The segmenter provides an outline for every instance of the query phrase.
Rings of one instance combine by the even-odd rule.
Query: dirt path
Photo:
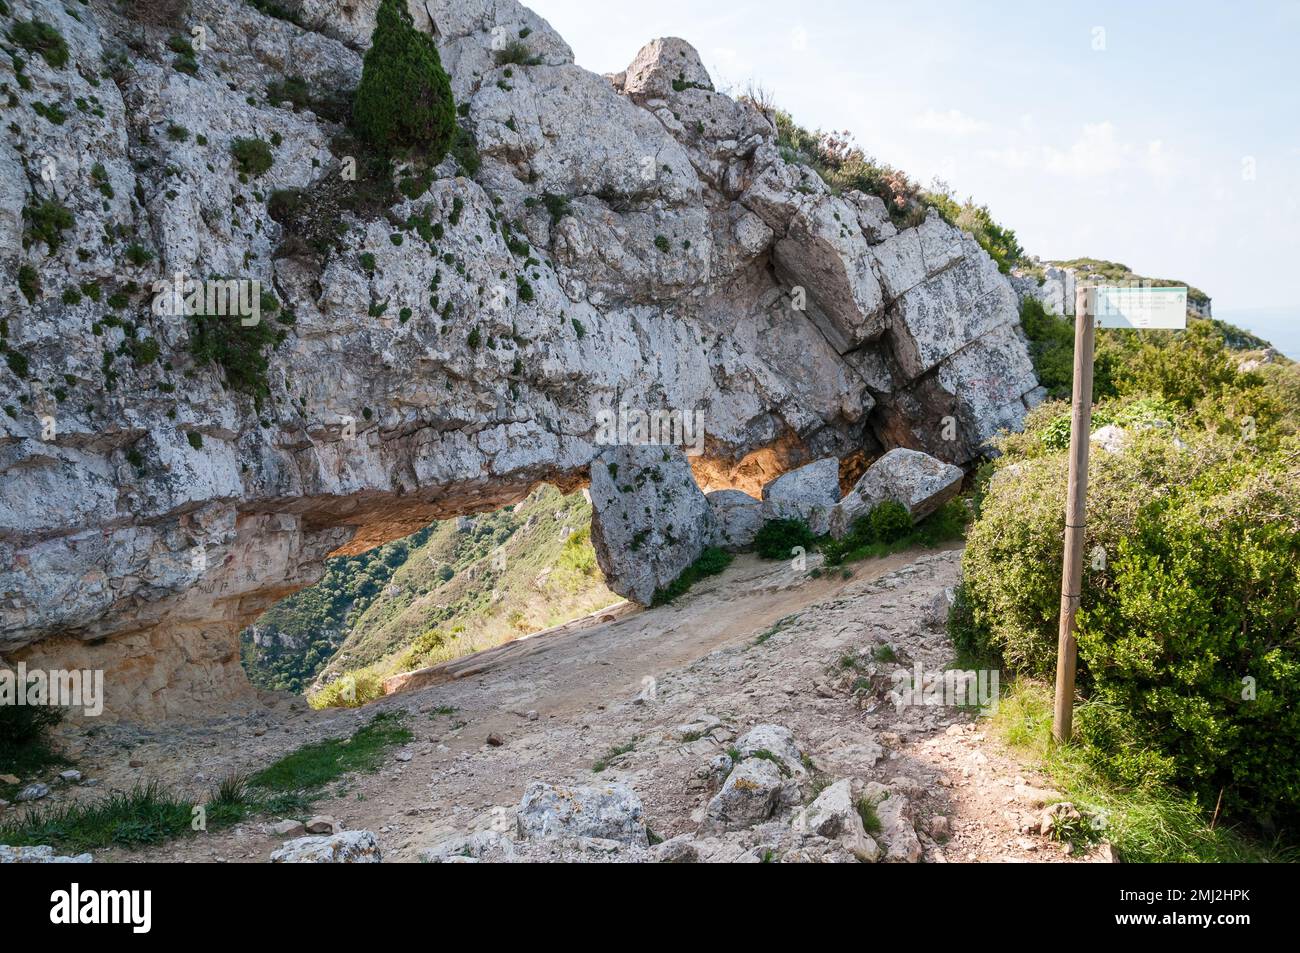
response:
[[[379,710],[404,710],[416,739],[376,773],[349,777],[316,806],[349,828],[375,831],[387,860],[411,860],[438,840],[510,824],[512,807],[532,780],[575,783],[623,779],[638,792],[654,832],[663,838],[695,831],[710,793],[700,768],[754,723],[788,726],[824,777],[885,784],[906,807],[926,860],[1065,859],[1055,845],[1024,830],[1038,815],[1019,782],[1024,769],[980,732],[974,714],[960,708],[890,703],[890,672],[920,664],[926,672],[942,671],[953,655],[937,619],[936,599],[957,580],[959,552],[910,552],[854,565],[852,579],[830,571],[819,576],[746,556],[672,605],[512,643],[447,666],[457,677],[390,697],[354,712],[311,712],[283,700],[216,724],[148,732],[108,728],[88,743],[79,767],[105,787],[122,788],[154,776],[198,796],[214,780],[236,770],[250,771],[309,740],[349,732]],[[98,851],[98,860],[264,861],[282,841],[263,832],[260,821],[142,851]],[[623,750],[598,776],[592,766],[612,750]],[[713,726],[701,738],[681,727],[702,721]]]

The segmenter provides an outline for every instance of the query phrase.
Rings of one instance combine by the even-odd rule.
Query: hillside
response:
[[[454,658],[584,615],[619,599],[604,586],[590,541],[591,506],[580,492],[564,496],[552,487],[542,486],[517,505],[474,518],[462,518],[434,523],[423,542],[411,546],[408,557],[394,572],[382,591],[354,616],[346,639],[321,674],[320,683],[327,683],[346,672],[362,669],[387,674]]]

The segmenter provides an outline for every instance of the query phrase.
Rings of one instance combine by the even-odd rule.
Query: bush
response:
[[[273,157],[269,143],[258,138],[238,138],[231,144],[231,152],[241,173],[254,177],[262,175],[272,167]]]
[[[68,64],[69,52],[66,42],[57,28],[40,20],[33,19],[28,21],[16,23],[10,33],[13,41],[28,51],[34,53],[39,53],[50,67],[60,68]]]
[[[340,707],[355,708],[383,696],[382,678],[376,671],[369,669],[361,669],[345,673],[309,698],[309,702],[312,708],[319,709],[330,707]]]
[[[1030,353],[1039,382],[1053,398],[1068,398],[1072,392],[1074,336],[1073,322],[1066,318],[1047,312],[1039,300],[1027,296],[1021,306],[1021,324],[1030,344]]]
[[[533,54],[525,43],[519,40],[512,40],[494,53],[495,66],[514,65],[532,66],[541,64],[541,57]]]
[[[127,0],[125,5],[132,19],[158,26],[178,26],[189,11],[189,0]]]
[[[686,592],[697,582],[707,577],[721,573],[729,566],[733,559],[732,555],[718,547],[706,547],[693,563],[684,570],[678,578],[668,585],[657,590],[653,597],[652,604],[657,606],[670,602]]]
[[[56,199],[47,199],[37,204],[25,206],[23,213],[26,224],[26,236],[29,241],[33,240],[42,241],[46,244],[51,254],[57,251],[63,242],[62,233],[73,226],[74,220],[72,212]]]
[[[61,709],[53,706],[0,704],[0,765],[4,765],[6,773],[20,769],[27,771],[54,760],[49,751],[48,732],[61,721],[64,713]]]
[[[805,552],[811,551],[817,539],[805,521],[794,519],[768,520],[755,536],[754,544],[757,554],[763,559],[791,559],[795,547],[802,547]]]
[[[1300,490],[1286,453],[1269,454],[1209,432],[1172,432],[1171,428],[1134,429],[1121,453],[1096,452],[1091,461],[1083,597],[1079,618],[1079,687],[1087,702],[1078,711],[1078,736],[1110,774],[1129,785],[1177,782],[1211,808],[1222,794],[1225,810],[1280,822],[1296,820],[1300,770],[1300,712],[1285,702],[1300,672],[1296,609],[1300,601]],[[1062,557],[1067,454],[1058,452],[1007,460],[992,483],[964,553],[962,605],[952,615],[953,637],[962,650],[999,657],[1015,671],[1049,678],[1055,665]]]
[[[885,555],[913,545],[933,546],[962,537],[971,513],[963,501],[956,499],[949,501],[915,526],[907,507],[888,499],[878,504],[865,516],[858,518],[841,539],[825,539],[820,544],[828,566],[835,566],[846,562]]]
[[[270,392],[267,377],[270,362],[265,350],[276,342],[276,333],[265,320],[251,326],[243,325],[238,315],[196,315],[191,319],[190,352],[198,363],[211,363],[222,367],[227,387],[252,397],[258,409]]]
[[[874,537],[881,542],[890,543],[898,541],[911,533],[913,526],[912,517],[906,506],[895,501],[886,500],[877,504],[868,515],[867,520]]]
[[[354,102],[353,119],[359,134],[376,148],[385,151],[403,148],[418,148],[426,153],[435,165],[444,158],[456,134],[455,108],[448,76],[442,67],[437,49],[431,37],[415,29],[404,0],[382,0],[370,49],[365,53],[361,82]]]

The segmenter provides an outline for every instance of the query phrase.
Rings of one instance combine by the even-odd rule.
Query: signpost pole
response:
[[[1053,736],[1058,743],[1067,743],[1071,736],[1077,655],[1076,616],[1081,597],[1084,533],[1093,388],[1095,320],[1090,289],[1078,285],[1075,298],[1075,340],[1069,474],[1056,676]]]

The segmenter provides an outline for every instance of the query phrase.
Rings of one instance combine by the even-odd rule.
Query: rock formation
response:
[[[876,197],[833,193],[811,169],[784,161],[770,115],[715,91],[693,48],[677,38],[652,41],[622,75],[606,78],[581,69],[548,23],[512,0],[435,0],[410,6],[417,28],[432,30],[483,164],[469,177],[449,158],[428,185],[408,177],[391,205],[350,150],[334,106],[355,88],[378,1],[289,0],[301,27],[234,0],[194,0],[183,22],[151,26],[101,0],[70,10],[54,0],[10,0],[8,20],[40,19],[62,35],[68,59],[31,53],[0,62],[10,100],[0,152],[0,308],[6,361],[0,363],[0,653],[33,667],[105,669],[108,713],[154,718],[189,715],[249,691],[238,664],[237,631],[277,599],[317,579],[327,554],[358,552],[439,519],[516,502],[541,480],[570,490],[587,482],[604,418],[622,407],[700,415],[706,433],[692,468],[703,487],[749,490],[807,461],[914,446],[953,464],[967,463],[999,428],[1018,426],[1036,382],[1018,327],[1015,291],[973,239],[935,217],[899,233]],[[254,361],[225,372],[198,347],[205,321],[157,305],[176,276],[260,282],[260,322],[233,332],[233,350],[265,353],[264,390]],[[496,63],[509,42],[527,46],[527,63]]]

